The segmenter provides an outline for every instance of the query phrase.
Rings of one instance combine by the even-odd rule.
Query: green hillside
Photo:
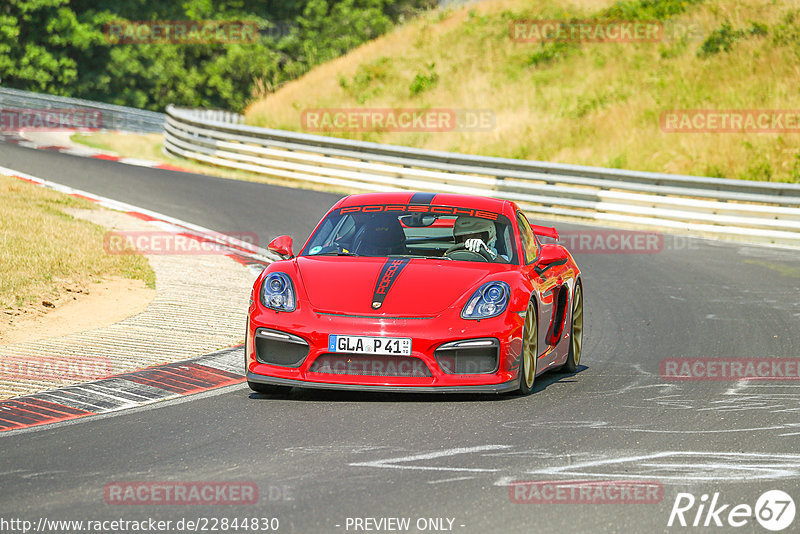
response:
[[[545,1],[502,0],[481,2],[456,9],[428,14],[307,73],[264,99],[250,105],[246,113],[249,124],[303,131],[303,111],[333,108],[473,109],[490,110],[494,125],[482,131],[336,131],[329,135],[418,147],[499,156],[674,173],[774,181],[800,181],[800,133],[666,132],[659,123],[663,112],[681,110],[800,110],[800,2],[789,0],[731,0]],[[511,38],[510,24],[521,19],[576,21],[658,21],[664,32],[658,42],[520,42]]]

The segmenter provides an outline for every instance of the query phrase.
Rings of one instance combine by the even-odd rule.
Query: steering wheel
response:
[[[476,261],[493,262],[494,260],[487,249],[481,247],[477,253],[467,249],[465,243],[459,243],[448,248],[444,255],[455,260]]]

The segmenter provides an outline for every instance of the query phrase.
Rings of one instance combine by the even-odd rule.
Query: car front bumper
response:
[[[460,310],[449,310],[436,317],[355,316],[315,311],[307,302],[300,301],[296,311],[278,313],[255,304],[250,308],[246,346],[246,368],[248,381],[266,384],[329,389],[405,392],[499,393],[517,389],[524,319],[518,312],[507,312],[497,317],[478,321],[460,319]],[[348,353],[332,353],[328,351],[328,335],[352,335],[412,339],[411,355],[407,357],[393,356],[397,369],[403,369],[403,358],[424,363],[425,377],[416,372],[389,376],[381,374],[361,374],[357,372],[319,372],[320,366],[312,367],[317,360],[332,357],[347,359]],[[456,374],[445,372],[436,357],[436,350],[448,343],[488,338],[497,339],[497,367],[491,371],[469,374]],[[303,341],[306,345],[297,356],[297,361],[292,357],[278,365],[260,362],[256,357],[256,332],[262,329],[287,335],[289,352]]]

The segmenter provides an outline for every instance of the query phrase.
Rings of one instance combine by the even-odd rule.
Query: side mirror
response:
[[[289,235],[284,235],[276,238],[271,241],[268,246],[269,251],[276,253],[285,259],[293,258],[294,256],[292,249],[293,240]]]
[[[543,244],[541,248],[538,264],[544,266],[551,264],[560,260],[566,260],[567,256],[564,250],[561,246],[554,244]]]
[[[544,273],[552,267],[555,267],[567,263],[568,259],[568,254],[564,248],[559,245],[553,244],[544,244],[541,248],[539,257],[534,266],[534,270],[539,277],[542,277]]]

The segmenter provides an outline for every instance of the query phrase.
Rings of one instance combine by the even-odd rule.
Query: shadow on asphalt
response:
[[[258,401],[281,400],[312,402],[374,402],[397,403],[419,402],[423,403],[444,402],[489,402],[512,401],[527,398],[516,394],[482,394],[418,393],[393,393],[362,391],[345,391],[294,387],[287,393],[263,394],[251,392],[249,398]],[[537,377],[530,397],[535,398],[536,394],[547,389],[551,384],[576,382],[571,379],[589,367],[580,364],[574,373],[548,372]]]

